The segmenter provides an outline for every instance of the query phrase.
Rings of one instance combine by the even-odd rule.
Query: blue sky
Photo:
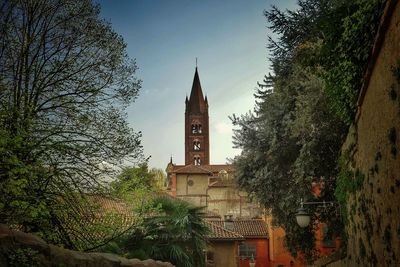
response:
[[[210,148],[211,164],[224,164],[228,160],[241,152],[232,148],[232,126],[228,116],[232,114],[243,114],[254,108],[254,91],[257,84],[269,71],[268,53],[266,46],[269,32],[263,11],[275,5],[282,9],[295,7],[295,0],[280,1],[276,0],[208,0],[196,1],[182,0],[100,0],[101,16],[112,24],[113,29],[124,37],[129,56],[136,59],[139,69],[137,75],[143,82],[139,97],[127,110],[130,126],[136,131],[142,131],[143,135],[142,142],[146,156],[151,156],[149,166],[165,169],[171,155],[175,164],[184,164],[184,103],[186,95],[190,94],[195,68],[195,58],[198,57],[198,70],[204,94],[208,95],[210,124]]]

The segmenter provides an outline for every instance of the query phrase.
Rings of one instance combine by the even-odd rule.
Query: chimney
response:
[[[233,231],[234,229],[233,215],[229,214],[225,214],[227,215],[224,215],[224,228],[228,230]]]

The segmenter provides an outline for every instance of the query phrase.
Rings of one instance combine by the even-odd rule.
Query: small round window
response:
[[[193,186],[194,182],[193,180],[188,180],[188,186]]]

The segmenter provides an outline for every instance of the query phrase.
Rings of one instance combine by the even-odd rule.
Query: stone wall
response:
[[[72,266],[95,267],[101,266],[108,267],[173,267],[173,264],[158,261],[150,260],[141,261],[136,259],[128,259],[117,256],[113,254],[105,253],[87,253],[69,250],[48,244],[40,238],[34,235],[11,230],[4,225],[0,225],[0,266],[8,267],[15,266],[21,267],[25,266],[62,267]]]
[[[365,77],[358,104],[358,110],[355,122],[350,131],[342,152],[348,156],[348,167],[351,172],[349,179],[349,193],[347,199],[346,215],[347,221],[346,231],[348,236],[347,245],[347,256],[340,265],[345,266],[400,266],[400,139],[400,19],[400,4],[395,0],[388,0],[375,44],[371,60]]]

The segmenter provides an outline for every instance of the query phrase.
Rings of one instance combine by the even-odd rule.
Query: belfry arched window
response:
[[[202,126],[198,120],[196,120],[192,122],[191,126],[192,132],[193,134],[197,134],[202,133]]]
[[[199,155],[195,155],[194,158],[194,165],[201,165],[201,160]]]
[[[195,151],[199,151],[201,149],[201,145],[199,140],[197,139],[196,138],[193,142],[193,146]]]

